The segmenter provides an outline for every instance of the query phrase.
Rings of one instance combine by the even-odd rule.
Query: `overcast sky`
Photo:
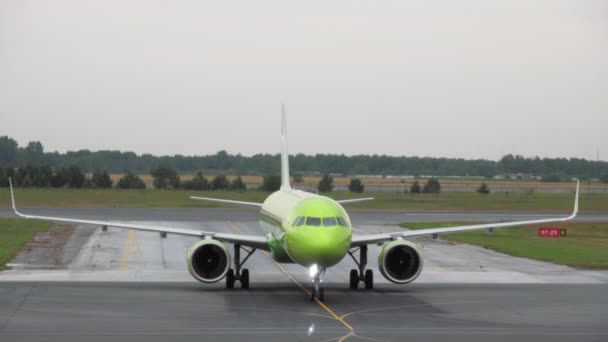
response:
[[[41,140],[47,150],[116,149],[155,154],[210,154],[223,149],[235,154],[279,153],[280,103],[287,104],[290,153],[384,154],[497,159],[510,152],[530,156],[595,158],[599,146],[601,159],[608,161],[608,1],[481,1],[277,0],[213,1],[99,0],[0,0],[0,134],[14,137],[22,146],[31,140]]]

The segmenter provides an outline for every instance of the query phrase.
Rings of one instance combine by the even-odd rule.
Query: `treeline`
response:
[[[76,166],[67,167],[54,170],[48,166],[27,165],[27,166],[15,169],[11,168],[0,168],[0,187],[9,187],[9,179],[11,179],[14,185],[20,187],[32,187],[43,188],[47,187],[60,188],[111,188],[113,183],[107,171],[94,171],[91,177],[87,178],[83,172]],[[146,187],[142,180],[143,187]]]
[[[145,182],[136,174],[128,172],[124,175],[114,184],[107,171],[95,170],[89,178],[78,166],[72,166],[55,170],[47,166],[26,165],[28,166],[15,169],[11,168],[0,168],[0,187],[9,187],[9,178],[15,187],[58,188],[94,188],[107,189],[115,187],[122,189],[147,189]],[[161,167],[149,171],[154,178],[153,187],[157,189],[177,189],[202,190],[226,190],[243,191],[247,188],[240,175],[230,182],[225,175],[217,175],[210,181],[199,171],[193,178],[182,182],[176,171],[165,167]],[[280,186],[280,177],[277,182],[277,176],[269,176],[273,181],[272,186],[268,185],[266,178],[261,188],[265,190],[274,191]]]
[[[564,180],[574,177],[585,179],[597,178],[608,173],[608,162],[600,162],[577,158],[527,158],[517,155],[506,155],[499,161],[420,157],[398,157],[382,155],[358,155],[352,156],[328,154],[307,155],[298,154],[290,158],[291,168],[294,173],[324,173],[350,175],[412,175],[435,176],[479,176],[489,178],[498,175],[529,174],[555,180]],[[278,154],[257,154],[249,157],[238,154],[234,155],[221,151],[213,155],[197,156],[155,156],[148,154],[138,155],[132,152],[110,151],[99,151],[93,152],[88,150],[72,151],[66,153],[44,152],[44,146],[39,142],[31,142],[20,148],[15,140],[5,136],[0,138],[0,167],[23,167],[27,165],[46,165],[53,169],[58,169],[76,166],[86,173],[96,170],[106,170],[111,173],[147,173],[152,169],[163,167],[171,168],[181,173],[191,173],[202,170],[210,174],[221,174],[262,175],[277,172],[280,167],[280,158]]]

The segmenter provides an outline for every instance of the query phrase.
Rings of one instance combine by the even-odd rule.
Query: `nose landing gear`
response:
[[[313,302],[317,299],[322,302],[324,299],[324,289],[322,285],[322,277],[326,272],[325,268],[320,268],[316,265],[312,265],[310,269],[310,274],[313,279],[313,284],[310,291],[310,301]]]

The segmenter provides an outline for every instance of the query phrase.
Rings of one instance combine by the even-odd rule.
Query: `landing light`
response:
[[[314,333],[315,329],[315,327],[314,323],[312,324],[311,325],[308,330],[308,336],[310,336]]]
[[[319,270],[317,265],[315,264],[313,264],[309,269],[309,273],[311,278],[315,278],[317,275]]]

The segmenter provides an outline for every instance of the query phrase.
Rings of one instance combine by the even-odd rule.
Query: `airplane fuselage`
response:
[[[260,213],[261,225],[269,235],[271,249],[274,259],[281,262],[293,262],[307,267],[314,264],[324,268],[330,267],[342,260],[347,253],[351,243],[352,235],[352,228],[350,218],[342,206],[331,198],[302,191],[289,189],[275,192],[268,197],[263,204]]]

